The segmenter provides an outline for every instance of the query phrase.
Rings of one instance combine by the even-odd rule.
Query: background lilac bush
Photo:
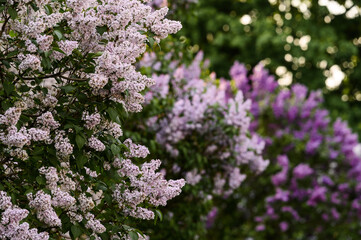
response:
[[[360,157],[355,153],[358,143],[358,137],[341,119],[332,119],[323,105],[323,97],[321,91],[310,91],[303,85],[295,84],[287,88],[279,87],[275,79],[260,63],[250,73],[245,66],[237,62],[229,69],[233,80],[219,79],[207,69],[207,61],[203,61],[201,52],[188,64],[179,64],[179,59],[189,59],[184,55],[175,51],[171,54],[146,54],[141,63],[144,72],[151,74],[158,82],[145,96],[153,99],[146,108],[141,119],[150,119],[143,123],[147,131],[138,137],[154,146],[158,154],[164,155],[166,171],[173,177],[184,177],[187,181],[183,197],[171,203],[165,213],[165,221],[158,226],[160,234],[156,238],[182,232],[176,239],[232,239],[236,238],[273,239],[354,239],[359,238],[360,224]],[[209,155],[209,149],[215,139],[220,142],[231,135],[224,135],[219,129],[230,119],[226,112],[220,114],[216,111],[204,111],[209,103],[217,103],[217,110],[223,105],[247,105],[245,113],[233,115],[232,122],[247,121],[248,136],[254,139],[252,147],[258,149],[264,159],[270,159],[269,166],[261,173],[251,166],[240,186],[231,192],[223,191],[218,193],[208,190],[216,187],[218,182],[209,180],[217,160],[223,164],[223,159],[217,155],[223,153],[224,147]],[[233,158],[226,158],[227,164],[233,163]],[[232,146],[231,142],[227,142],[226,146]],[[218,93],[222,93],[221,102]],[[245,97],[240,99],[240,92]],[[240,152],[235,152],[244,158]],[[137,122],[136,126],[143,126]]]
[[[236,62],[231,69],[232,82],[226,82],[226,88],[232,91],[232,87],[241,91],[253,102],[251,110],[253,114],[252,130],[258,133],[267,142],[263,155],[272,161],[264,174],[240,189],[241,199],[229,199],[224,206],[225,210],[220,212],[230,221],[225,221],[221,215],[214,225],[215,229],[209,235],[224,234],[224,230],[229,232],[229,236],[236,236],[253,237],[257,239],[326,239],[358,239],[360,232],[360,169],[361,159],[354,151],[358,144],[358,136],[352,132],[345,122],[339,119],[334,120],[330,119],[328,111],[324,109],[321,91],[309,91],[304,85],[296,84],[284,89],[277,86],[275,80],[262,65],[257,65],[249,75],[245,66]],[[234,213],[237,208],[238,217],[227,213]],[[233,224],[233,229],[227,224]]]
[[[141,132],[140,128],[147,129],[146,134],[141,141],[147,142],[148,146],[155,145],[154,149],[160,148],[154,153],[164,156],[164,165],[168,176],[183,176],[187,182],[181,197],[171,203],[171,207],[164,213],[164,222],[159,224],[158,238],[171,237],[173,233],[180,239],[190,239],[196,236],[204,238],[206,221],[206,216],[213,207],[218,205],[224,196],[229,196],[242,185],[248,175],[261,174],[270,162],[262,158],[261,154],[264,143],[257,135],[249,132],[250,117],[249,112],[251,101],[244,101],[241,91],[233,100],[227,99],[226,91],[214,84],[215,79],[205,73],[207,63],[203,61],[202,53],[197,55],[191,64],[187,66],[176,60],[178,56],[174,53],[163,57],[164,62],[158,62],[155,55],[146,55],[140,63],[145,67],[144,71],[149,71],[151,67],[159,70],[151,76],[158,82],[152,89],[145,94],[146,101],[150,99],[147,106],[139,119],[134,119],[137,134]],[[170,72],[162,74],[162,65],[173,67]],[[141,119],[149,117],[145,122]]]

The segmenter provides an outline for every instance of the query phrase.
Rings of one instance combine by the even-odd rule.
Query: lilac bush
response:
[[[175,232],[178,239],[191,239],[197,236],[203,239],[207,224],[206,217],[209,210],[220,202],[232,195],[237,189],[242,187],[242,182],[247,181],[247,175],[256,175],[262,173],[268,165],[269,161],[264,159],[261,155],[265,142],[255,133],[249,131],[251,119],[249,115],[251,104],[250,100],[245,100],[241,91],[233,98],[228,100],[228,94],[224,88],[217,86],[214,74],[207,73],[207,62],[203,60],[202,52],[198,54],[192,63],[186,65],[178,61],[176,52],[162,57],[151,54],[146,54],[141,62],[144,71],[153,70],[152,78],[157,81],[145,95],[147,106],[140,121],[134,121],[136,128],[135,132],[140,132],[138,128],[147,129],[141,137],[143,141],[150,145],[153,139],[156,153],[163,159],[166,172],[173,178],[185,178],[186,184],[181,197],[171,203],[165,213],[164,222],[159,227],[157,238],[171,237]],[[129,136],[135,134],[129,132]]]
[[[361,186],[359,183],[361,175],[361,158],[354,150],[358,145],[358,137],[341,119],[331,120],[327,110],[322,106],[323,100],[321,91],[309,91],[304,85],[294,84],[289,89],[279,87],[273,76],[269,75],[262,65],[257,65],[249,75],[244,65],[236,63],[229,72],[233,80],[225,82],[225,87],[230,93],[234,90],[242,91],[247,98],[252,100],[251,111],[254,117],[252,124],[252,131],[258,133],[266,142],[263,156],[271,160],[270,166],[263,175],[244,188],[240,188],[240,194],[244,196],[239,199],[235,198],[231,201],[223,212],[238,210],[238,214],[234,214],[226,221],[221,215],[215,225],[215,232],[225,233],[222,229],[233,223],[234,231],[229,233],[229,237],[234,236],[254,237],[254,239],[270,239],[274,237],[284,239],[358,239],[361,232],[360,215]]]
[[[147,148],[123,137],[123,124],[128,112],[141,112],[144,99],[141,91],[154,84],[154,80],[137,71],[135,64],[148,47],[182,28],[180,23],[166,19],[167,7],[153,11],[146,1],[136,0],[72,0],[40,1],[13,0],[0,2],[1,21],[0,38],[1,45],[0,54],[0,166],[1,170],[0,193],[0,239],[143,239],[147,238],[137,228],[140,224],[130,219],[153,219],[160,214],[156,207],[166,205],[167,201],[178,195],[185,183],[184,179],[166,181],[164,172],[159,171],[160,160],[144,161],[149,153]]]

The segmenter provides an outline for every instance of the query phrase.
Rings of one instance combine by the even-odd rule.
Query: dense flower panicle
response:
[[[0,191],[0,209],[5,211],[1,212],[0,235],[5,239],[17,239],[34,240],[38,240],[42,239],[45,240],[49,239],[49,235],[45,232],[39,233],[37,229],[29,227],[29,223],[23,220],[29,215],[29,211],[25,209],[21,209],[17,206],[12,204],[11,199],[5,191]]]
[[[0,199],[1,218],[0,239],[39,239],[59,238],[62,231],[72,239],[85,238],[103,239],[104,234],[110,238],[129,235],[130,230],[121,227],[128,216],[150,219],[154,218],[154,209],[180,194],[185,180],[166,180],[163,173],[157,171],[161,161],[140,162],[131,158],[144,158],[150,153],[146,147],[134,143],[129,139],[122,139],[124,118],[130,112],[141,112],[144,99],[142,91],[154,84],[154,80],[140,73],[136,68],[137,61],[147,49],[147,44],[158,43],[169,34],[178,32],[182,26],[179,22],[166,19],[168,8],[154,10],[143,0],[77,0],[55,1],[43,0],[35,1],[14,0],[3,2],[0,9],[2,26],[0,37],[1,74],[0,93],[0,169],[2,176]],[[143,176],[127,174],[114,166],[118,159],[138,169]],[[130,197],[117,201],[111,197],[117,192],[122,196],[136,191],[142,200]],[[117,209],[117,202],[125,200],[126,204]],[[37,228],[49,231],[44,233],[37,233]],[[119,227],[118,233],[112,230]]]
[[[100,89],[104,87],[108,82],[108,78],[106,76],[98,74],[92,74],[90,77],[89,83],[90,87],[94,88],[95,89]]]
[[[187,172],[185,176],[185,181],[186,179],[187,184],[192,185],[196,185],[200,181],[202,177],[200,173],[199,175],[197,172],[197,169],[194,169],[194,170]]]
[[[153,75],[155,79],[160,79],[159,83],[151,88],[146,96],[161,98],[176,97],[171,110],[162,118],[149,118],[148,127],[155,130],[157,142],[174,158],[179,157],[179,144],[183,141],[188,141],[194,134],[200,138],[204,137],[209,142],[203,154],[207,158],[217,159],[212,161],[216,164],[212,167],[220,172],[213,176],[209,176],[206,169],[184,169],[184,176],[189,184],[196,185],[201,179],[213,181],[214,176],[223,177],[227,183],[223,185],[222,189],[218,188],[216,192],[229,194],[241,184],[245,177],[237,171],[241,165],[248,165],[256,172],[260,173],[267,167],[268,161],[264,160],[261,156],[264,145],[263,140],[255,135],[249,137],[250,118],[248,114],[251,107],[251,100],[244,100],[242,92],[238,93],[234,99],[227,99],[226,89],[217,87],[212,80],[208,82],[199,78],[202,71],[203,55],[201,51],[189,66],[180,65],[172,70],[170,74]],[[154,66],[150,63],[141,62],[145,66]],[[217,115],[222,116],[222,120]],[[207,66],[206,62],[203,67]]]
[[[107,133],[115,138],[119,138],[119,137],[123,136],[123,132],[120,125],[118,123],[112,122],[107,124],[105,125],[107,125],[106,130],[107,128]]]
[[[29,205],[30,207],[35,209],[37,213],[37,218],[41,221],[42,221],[46,224],[53,227],[57,226],[61,226],[61,221],[54,210],[51,205],[51,196],[47,194],[46,194],[42,191],[38,191],[34,197],[31,193],[27,196],[29,200]]]
[[[131,139],[128,139],[124,141],[124,145],[128,147],[129,151],[125,153],[125,156],[131,158],[137,157],[141,158],[145,158],[149,153],[149,149],[144,146],[136,144],[133,143]]]
[[[43,128],[48,129],[52,129],[50,130],[56,129],[61,125],[56,121],[55,120],[51,112],[46,112],[37,118],[37,123],[43,127]]]
[[[106,147],[105,146],[101,141],[93,136],[92,137],[88,139],[88,143],[89,147],[95,150],[96,151],[100,151],[100,152],[105,150]]]
[[[21,115],[21,108],[11,107],[3,114],[5,115],[0,115],[1,124],[8,125],[13,126],[11,125],[16,125],[19,120],[19,119]]]
[[[85,125],[86,128],[90,130],[94,129],[96,126],[100,124],[101,120],[101,115],[98,113],[96,113],[89,115],[89,113],[85,112],[83,114],[82,120],[84,120],[86,124]]]
[[[130,178],[130,183],[133,190],[128,189],[124,191],[121,190],[122,186],[121,184],[118,185],[113,195],[114,198],[118,203],[121,208],[127,208],[126,212],[133,217],[144,219],[153,219],[155,213],[139,206],[142,202],[147,201],[153,205],[158,206],[160,205],[165,206],[168,200],[180,194],[181,189],[185,183],[184,179],[176,180],[172,180],[168,181],[164,179],[164,175],[161,173],[154,173],[159,167],[161,163],[159,160],[152,160],[151,162],[143,164],[140,168],[132,163],[130,160],[119,161],[119,164],[117,164],[118,170],[121,176],[126,176]]]

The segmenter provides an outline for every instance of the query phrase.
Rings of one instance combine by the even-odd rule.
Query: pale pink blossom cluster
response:
[[[57,131],[55,136],[54,139],[55,144],[54,145],[55,149],[56,149],[59,156],[69,156],[73,151],[73,147],[69,139],[65,136],[65,132],[63,131]]]
[[[59,128],[60,124],[55,120],[53,114],[50,112],[46,112],[37,118],[37,123],[42,127],[46,129],[50,129],[53,130]]]
[[[157,140],[160,144],[165,146],[167,151],[175,158],[180,154],[176,144],[187,139],[194,134],[205,137],[214,143],[207,148],[207,156],[213,158],[217,157],[220,165],[218,169],[225,169],[224,173],[219,173],[216,178],[222,177],[228,180],[228,184],[229,190],[227,190],[226,180],[223,185],[224,192],[228,194],[239,187],[245,176],[237,172],[242,165],[248,165],[254,171],[259,173],[265,170],[270,161],[262,159],[262,151],[264,147],[264,142],[259,139],[256,135],[248,136],[250,120],[248,113],[251,105],[249,100],[245,101],[243,99],[242,93],[239,93],[234,101],[225,102],[225,93],[214,86],[210,86],[201,80],[194,80],[187,85],[190,91],[176,101],[171,112],[164,118],[159,119],[159,121],[148,126],[155,128],[157,132]],[[185,178],[189,180],[191,185],[195,185],[200,181],[201,177],[192,170],[187,172]],[[223,129],[221,124],[225,124],[225,126],[232,126],[235,130],[234,136],[227,136]],[[218,123],[218,119],[212,119],[213,112],[216,107],[224,119],[223,123]],[[219,188],[216,192],[222,192]],[[228,159],[235,159],[231,161]]]
[[[7,128],[7,135],[4,134],[6,133],[0,133],[0,141],[5,145],[9,147],[14,147],[21,148],[25,146],[25,145],[29,145],[31,140],[29,134],[28,136],[27,132],[25,128],[21,128],[19,131],[15,126],[12,126]]]
[[[102,233],[106,231],[106,228],[101,224],[99,220],[95,219],[93,214],[89,213],[84,217],[87,219],[86,228],[90,229],[95,233]]]
[[[107,133],[115,138],[119,138],[119,137],[123,136],[123,132],[120,125],[119,124],[114,122],[110,122],[109,124],[108,122],[106,129],[107,127]]]
[[[20,108],[12,107],[7,110],[6,111],[3,116],[0,113],[0,124],[9,125],[16,125],[19,120],[19,119],[21,115],[21,110]]]
[[[82,120],[86,121],[85,122],[85,127],[90,130],[94,129],[96,126],[100,124],[101,120],[101,115],[99,113],[95,113],[90,115],[89,114],[88,112],[84,112],[83,115]]]
[[[124,141],[124,144],[128,147],[129,151],[125,153],[125,156],[129,158],[137,157],[141,158],[145,158],[149,153],[149,151],[147,147],[138,144],[134,144],[131,139],[128,139]]]
[[[78,48],[78,43],[77,41],[73,41],[65,40],[66,41],[61,41],[58,43],[60,48],[64,53],[67,56],[71,55],[74,49]]]
[[[88,143],[89,147],[95,150],[96,151],[100,151],[100,152],[105,150],[106,147],[105,146],[100,140],[93,136],[88,139]]]
[[[37,214],[37,218],[49,226],[53,227],[57,226],[61,226],[61,221],[60,219],[53,208],[51,202],[51,195],[47,194],[41,190],[34,195],[30,193],[27,196],[29,200],[29,206],[35,210]]]
[[[48,107],[53,108],[57,105],[58,101],[56,97],[51,95],[52,94],[47,94],[42,100],[42,105],[43,103],[44,107]]]
[[[115,167],[119,168],[118,172],[119,172],[121,176],[129,178],[132,189],[128,189],[122,190],[124,184],[118,184],[114,192],[113,197],[118,203],[120,208],[124,209],[123,211],[133,217],[144,219],[154,219],[154,212],[141,206],[142,203],[146,201],[155,206],[159,206],[160,205],[165,206],[167,201],[180,194],[181,190],[185,183],[184,179],[176,180],[165,180],[164,175],[159,172],[155,172],[159,167],[161,163],[160,160],[153,160],[148,163],[144,163],[140,169],[137,165],[133,164],[131,160],[123,160],[117,159],[114,163]]]
[[[42,51],[46,51],[50,50],[51,45],[53,41],[53,36],[49,35],[38,35],[36,39],[37,44],[39,45],[39,49]]]
[[[102,89],[108,82],[108,78],[106,76],[99,74],[91,74],[90,77],[89,83],[90,87],[94,88],[95,89]]]
[[[38,233],[38,230],[34,228],[30,228],[29,223],[23,220],[28,216],[29,212],[28,210],[19,208],[18,206],[12,204],[11,199],[5,191],[0,191],[0,209],[4,211],[1,213],[0,232],[1,239],[27,240],[48,240],[49,236],[47,232]]]
[[[84,219],[87,219],[86,227],[90,229],[95,233],[103,233],[106,229],[94,215],[89,212],[95,207],[95,204],[92,197],[88,197],[85,193],[81,193],[77,200],[69,193],[75,190],[74,182],[65,176],[68,174],[73,175],[71,171],[65,169],[60,173],[53,167],[42,167],[38,171],[46,177],[47,188],[51,190],[51,195],[45,194],[41,191],[36,193],[36,197],[33,201],[33,197],[30,193],[28,197],[30,200],[30,206],[36,209],[38,213],[38,218],[48,224],[51,219],[55,219],[53,207],[61,208],[66,211],[67,214],[72,222],[80,222]],[[86,168],[86,172],[94,177],[99,176],[88,168]],[[39,218],[39,210],[42,214]],[[102,197],[95,194],[98,198]],[[60,224],[59,222],[55,222]]]
[[[197,169],[193,169],[192,171],[187,172],[185,176],[185,181],[186,179],[187,184],[194,185],[198,184],[200,181],[202,177],[201,174],[199,174]]]
[[[21,59],[21,63],[19,66],[19,70],[24,71],[28,69],[30,69],[34,71],[37,70],[42,70],[41,67],[41,61],[39,57],[35,55],[31,54],[24,55],[26,56],[20,54],[18,57],[20,61]]]

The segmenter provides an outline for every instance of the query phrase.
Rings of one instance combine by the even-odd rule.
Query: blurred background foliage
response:
[[[205,55],[211,62],[211,70],[215,71],[218,77],[229,77],[228,70],[235,60],[245,63],[249,69],[261,61],[274,74],[279,78],[279,84],[285,86],[298,82],[305,84],[311,89],[323,89],[325,96],[325,102],[333,117],[341,117],[349,122],[353,129],[361,133],[361,77],[360,53],[361,39],[361,29],[360,14],[361,0],[321,0],[317,1],[305,0],[200,0],[196,3],[182,0],[167,0],[178,7],[173,12],[174,18],[182,21],[183,29],[178,35],[181,41],[189,43],[188,52],[204,51]]]

